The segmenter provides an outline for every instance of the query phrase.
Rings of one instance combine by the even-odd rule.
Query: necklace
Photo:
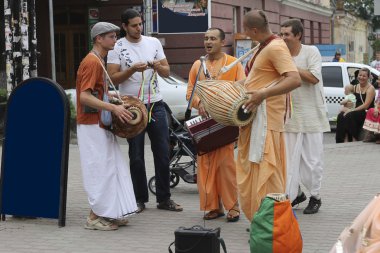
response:
[[[359,85],[359,89],[357,90],[359,90],[359,94],[361,99],[361,102],[364,103],[364,101],[362,95],[361,86],[359,83],[358,87]],[[365,86],[362,88],[368,87],[364,90],[364,94],[365,94],[369,86],[368,82],[366,85],[367,86]]]
[[[369,86],[368,82],[363,88],[364,89],[363,92],[364,90],[364,94],[367,90]],[[359,93],[362,94],[362,88],[360,84],[359,85]]]
[[[224,59],[224,61],[221,66],[217,66],[220,65],[216,63],[219,63],[219,60],[220,59],[211,61],[212,60],[208,59],[208,54],[206,57],[206,65],[209,65],[206,67],[208,67],[211,78],[213,80],[217,79],[217,78],[220,74],[222,68],[226,65],[227,59],[227,57],[225,53],[223,57]]]

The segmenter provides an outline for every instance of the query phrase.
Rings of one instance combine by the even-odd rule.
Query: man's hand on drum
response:
[[[200,116],[204,117],[208,117],[208,114],[202,102],[199,102],[198,107],[198,112]]]
[[[134,64],[130,67],[136,72],[141,72],[146,70],[148,66],[148,64],[147,63],[139,62]]]
[[[119,118],[121,122],[126,123],[133,118],[133,114],[124,107],[124,105],[114,105],[112,112],[114,114]]]
[[[247,91],[246,93],[248,94],[248,98],[247,102],[243,105],[243,110],[244,108],[245,112],[249,112],[253,110],[252,109],[256,108],[258,105],[262,103],[262,102],[266,97],[266,93],[264,89],[260,89],[260,90]]]

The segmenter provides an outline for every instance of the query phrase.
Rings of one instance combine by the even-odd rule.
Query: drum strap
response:
[[[101,65],[106,76],[105,81],[105,86],[106,84],[106,80],[108,80],[108,82],[114,90],[116,92],[116,96],[117,95],[119,100],[122,101],[122,100],[118,91],[115,87],[104,66],[104,65],[101,60],[99,55],[96,53],[98,52],[92,51],[92,53],[99,61],[100,65]],[[106,87],[105,88],[104,92],[106,92],[109,90]]]
[[[254,62],[257,56],[261,51],[264,48],[274,39],[279,38],[279,36],[272,34],[268,39],[261,43],[258,50],[251,60],[246,64],[245,73],[247,77],[248,75],[248,74],[252,68]]]

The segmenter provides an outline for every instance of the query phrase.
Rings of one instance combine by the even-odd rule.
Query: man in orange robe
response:
[[[211,152],[198,157],[197,160],[198,165],[197,180],[200,199],[200,209],[209,211],[203,218],[208,220],[214,219],[224,215],[224,211],[223,207],[228,210],[227,221],[238,221],[240,213],[238,202],[236,179],[236,168],[234,158],[234,145],[233,143],[217,149]],[[222,48],[224,44],[225,35],[223,30],[216,28],[211,28],[206,31],[204,39],[204,44],[207,55],[206,58],[206,65],[212,79],[235,81],[245,79],[244,69],[240,63],[236,65],[228,72],[221,74],[221,68],[237,59],[222,52]],[[190,71],[189,76],[187,94],[187,98],[189,101],[194,85],[194,83],[201,63],[198,59],[193,65]],[[208,115],[199,97],[194,94],[192,102],[192,107],[198,109],[199,114],[203,116]],[[202,71],[199,80],[207,79]]]
[[[266,111],[263,115],[265,119],[265,123],[257,134],[264,137],[259,144],[251,142],[251,138],[256,137],[251,135],[251,131],[258,129],[255,125],[249,124],[240,129],[238,144],[237,173],[237,181],[240,197],[241,207],[247,218],[251,221],[261,202],[267,193],[285,193],[286,183],[286,162],[284,138],[283,134],[284,128],[284,119],[286,111],[286,93],[300,86],[301,80],[296,67],[287,47],[283,40],[274,36],[269,27],[268,21],[264,12],[259,10],[253,10],[244,15],[244,33],[254,41],[259,41],[261,46],[260,52],[256,51],[253,57],[253,65],[244,83],[249,95],[249,99],[245,105],[245,110],[248,112],[254,108],[258,108],[258,113],[262,111],[259,105],[263,104]],[[250,153],[256,153],[259,151],[259,159],[253,159]],[[281,80],[275,85],[267,88],[274,80]]]

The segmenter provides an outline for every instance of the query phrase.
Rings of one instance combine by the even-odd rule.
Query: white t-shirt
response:
[[[301,86],[291,92],[292,107],[293,111],[291,117],[285,124],[285,132],[308,133],[314,133],[330,131],[330,128],[327,116],[327,110],[325,100],[321,70],[322,59],[318,49],[314,46],[302,45],[301,49],[298,55],[293,58],[297,67],[309,70],[319,81],[317,84],[313,85],[302,80]]]
[[[371,62],[371,67],[372,67],[378,70],[379,72],[380,70],[380,61],[375,60]]]
[[[146,63],[147,62],[151,62],[155,60],[161,60],[166,58],[161,43],[157,38],[153,37],[142,36],[142,39],[137,43],[130,43],[125,37],[118,40],[113,50],[108,52],[107,63],[120,65],[120,71],[123,71],[129,68],[134,64],[140,62]],[[127,95],[138,96],[140,91],[141,85],[144,78],[144,103],[148,104],[150,95],[150,102],[156,102],[163,99],[160,93],[157,79],[157,75],[154,79],[153,73],[155,72],[149,68],[143,72],[135,72],[130,78],[119,84],[119,91],[121,95]]]

